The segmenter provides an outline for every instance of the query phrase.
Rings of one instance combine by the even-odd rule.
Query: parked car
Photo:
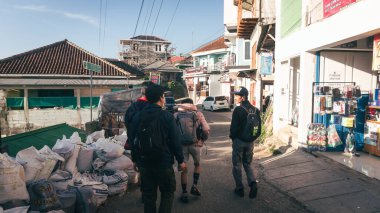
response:
[[[205,110],[210,110],[212,111],[222,109],[226,109],[230,110],[230,107],[226,97],[224,96],[210,96],[206,98],[202,104],[202,109]]]

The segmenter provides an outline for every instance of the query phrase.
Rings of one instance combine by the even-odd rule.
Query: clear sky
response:
[[[141,5],[143,0],[0,0],[0,59],[66,39],[91,52],[101,57],[117,58],[119,49],[119,39],[128,39],[133,36]],[[203,44],[223,35],[223,0],[145,0],[135,36],[147,34],[157,36],[172,42],[172,47],[176,48],[175,54],[187,53]],[[156,21],[161,2],[162,4],[161,10]],[[174,12],[174,19],[169,27]],[[154,2],[152,13],[150,12]],[[177,3],[178,7],[175,13]]]

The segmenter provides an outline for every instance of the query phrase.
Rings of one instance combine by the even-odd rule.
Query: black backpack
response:
[[[156,164],[161,162],[163,156],[166,149],[166,143],[165,141],[166,137],[165,130],[162,126],[160,122],[160,118],[165,111],[160,110],[150,115],[143,111],[140,114],[140,123],[138,127],[137,133],[134,144],[135,144],[138,157],[142,162],[150,164]]]
[[[261,132],[261,122],[260,115],[257,115],[257,109],[254,107],[246,108],[243,106],[242,106],[245,110],[247,113],[247,121],[243,131],[240,139],[247,142],[252,142],[258,138],[260,136]]]
[[[196,113],[192,111],[186,111],[182,112],[176,112],[174,115],[178,127],[179,127],[181,134],[181,140],[182,144],[186,145],[190,145],[195,143],[196,141],[197,143],[197,128],[198,124],[197,117]]]

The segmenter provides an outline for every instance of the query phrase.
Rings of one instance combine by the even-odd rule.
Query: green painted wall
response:
[[[301,28],[302,8],[302,0],[281,0],[281,38],[283,38],[287,36],[293,32],[298,30]]]

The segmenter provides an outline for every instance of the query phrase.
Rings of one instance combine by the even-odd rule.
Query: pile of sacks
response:
[[[76,131],[70,138],[59,138],[52,149],[46,146],[39,150],[32,146],[18,152],[14,159],[6,154],[0,154],[0,199],[0,212],[74,212],[96,212],[97,207],[106,202],[108,196],[117,195],[123,195],[127,190],[129,184],[136,184],[138,180],[138,174],[133,169],[133,164],[129,157],[130,155],[124,151],[124,145],[127,141],[127,137],[125,133],[111,138],[104,138],[104,130],[95,132],[88,136],[84,144]]]

